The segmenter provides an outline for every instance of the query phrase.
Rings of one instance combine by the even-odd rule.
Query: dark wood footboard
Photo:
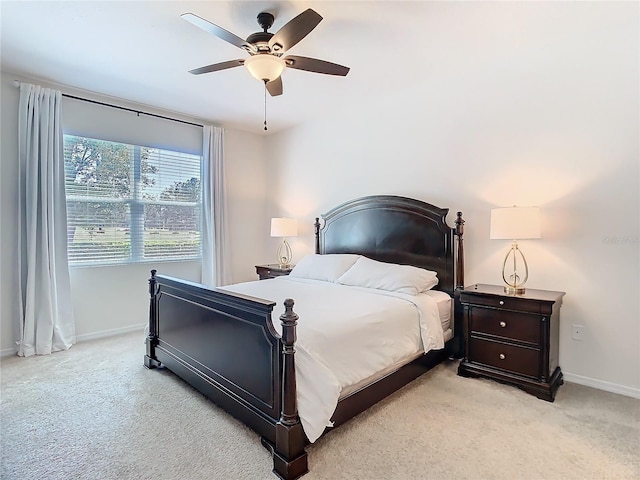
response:
[[[274,330],[271,314],[276,303],[220,290],[210,290],[199,284],[160,275],[153,269],[150,280],[150,313],[145,364],[148,368],[164,365],[263,437],[263,443],[272,450],[274,458],[274,473],[284,479],[294,479],[307,472],[307,455],[304,449],[306,442],[297,412],[294,349],[297,316],[293,311],[293,300],[285,300],[285,312],[281,317],[283,336]]]

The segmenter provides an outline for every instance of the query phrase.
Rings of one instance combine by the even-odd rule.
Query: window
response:
[[[157,260],[196,259],[201,257],[201,156],[69,135],[64,135],[64,144],[68,227],[68,252],[70,265],[95,264],[109,264]]]

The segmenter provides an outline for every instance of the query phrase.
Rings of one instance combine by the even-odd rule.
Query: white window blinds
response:
[[[108,264],[154,260],[194,259],[201,257],[201,157],[197,155],[70,135],[64,135],[68,231],[68,250],[70,264]]]

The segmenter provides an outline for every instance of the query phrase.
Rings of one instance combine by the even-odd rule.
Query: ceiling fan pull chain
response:
[[[267,105],[267,82],[268,81],[264,80],[264,126],[264,130],[267,131]]]

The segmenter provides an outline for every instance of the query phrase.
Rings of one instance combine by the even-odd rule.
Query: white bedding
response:
[[[444,334],[444,338],[447,342],[453,335],[453,331],[451,322],[453,301],[452,297],[448,294],[444,292],[436,290],[430,290],[422,293],[433,298],[437,304],[441,324]]]
[[[277,302],[272,317],[275,330],[282,332],[279,317],[284,311],[283,300],[290,297],[295,300],[294,310],[299,316],[296,346],[297,397],[299,417],[309,441],[314,442],[331,423],[331,419],[342,391],[418,352],[444,348],[444,336],[438,313],[438,305],[432,294],[410,295],[299,278],[280,277],[270,280],[243,283],[222,287],[227,290]]]

